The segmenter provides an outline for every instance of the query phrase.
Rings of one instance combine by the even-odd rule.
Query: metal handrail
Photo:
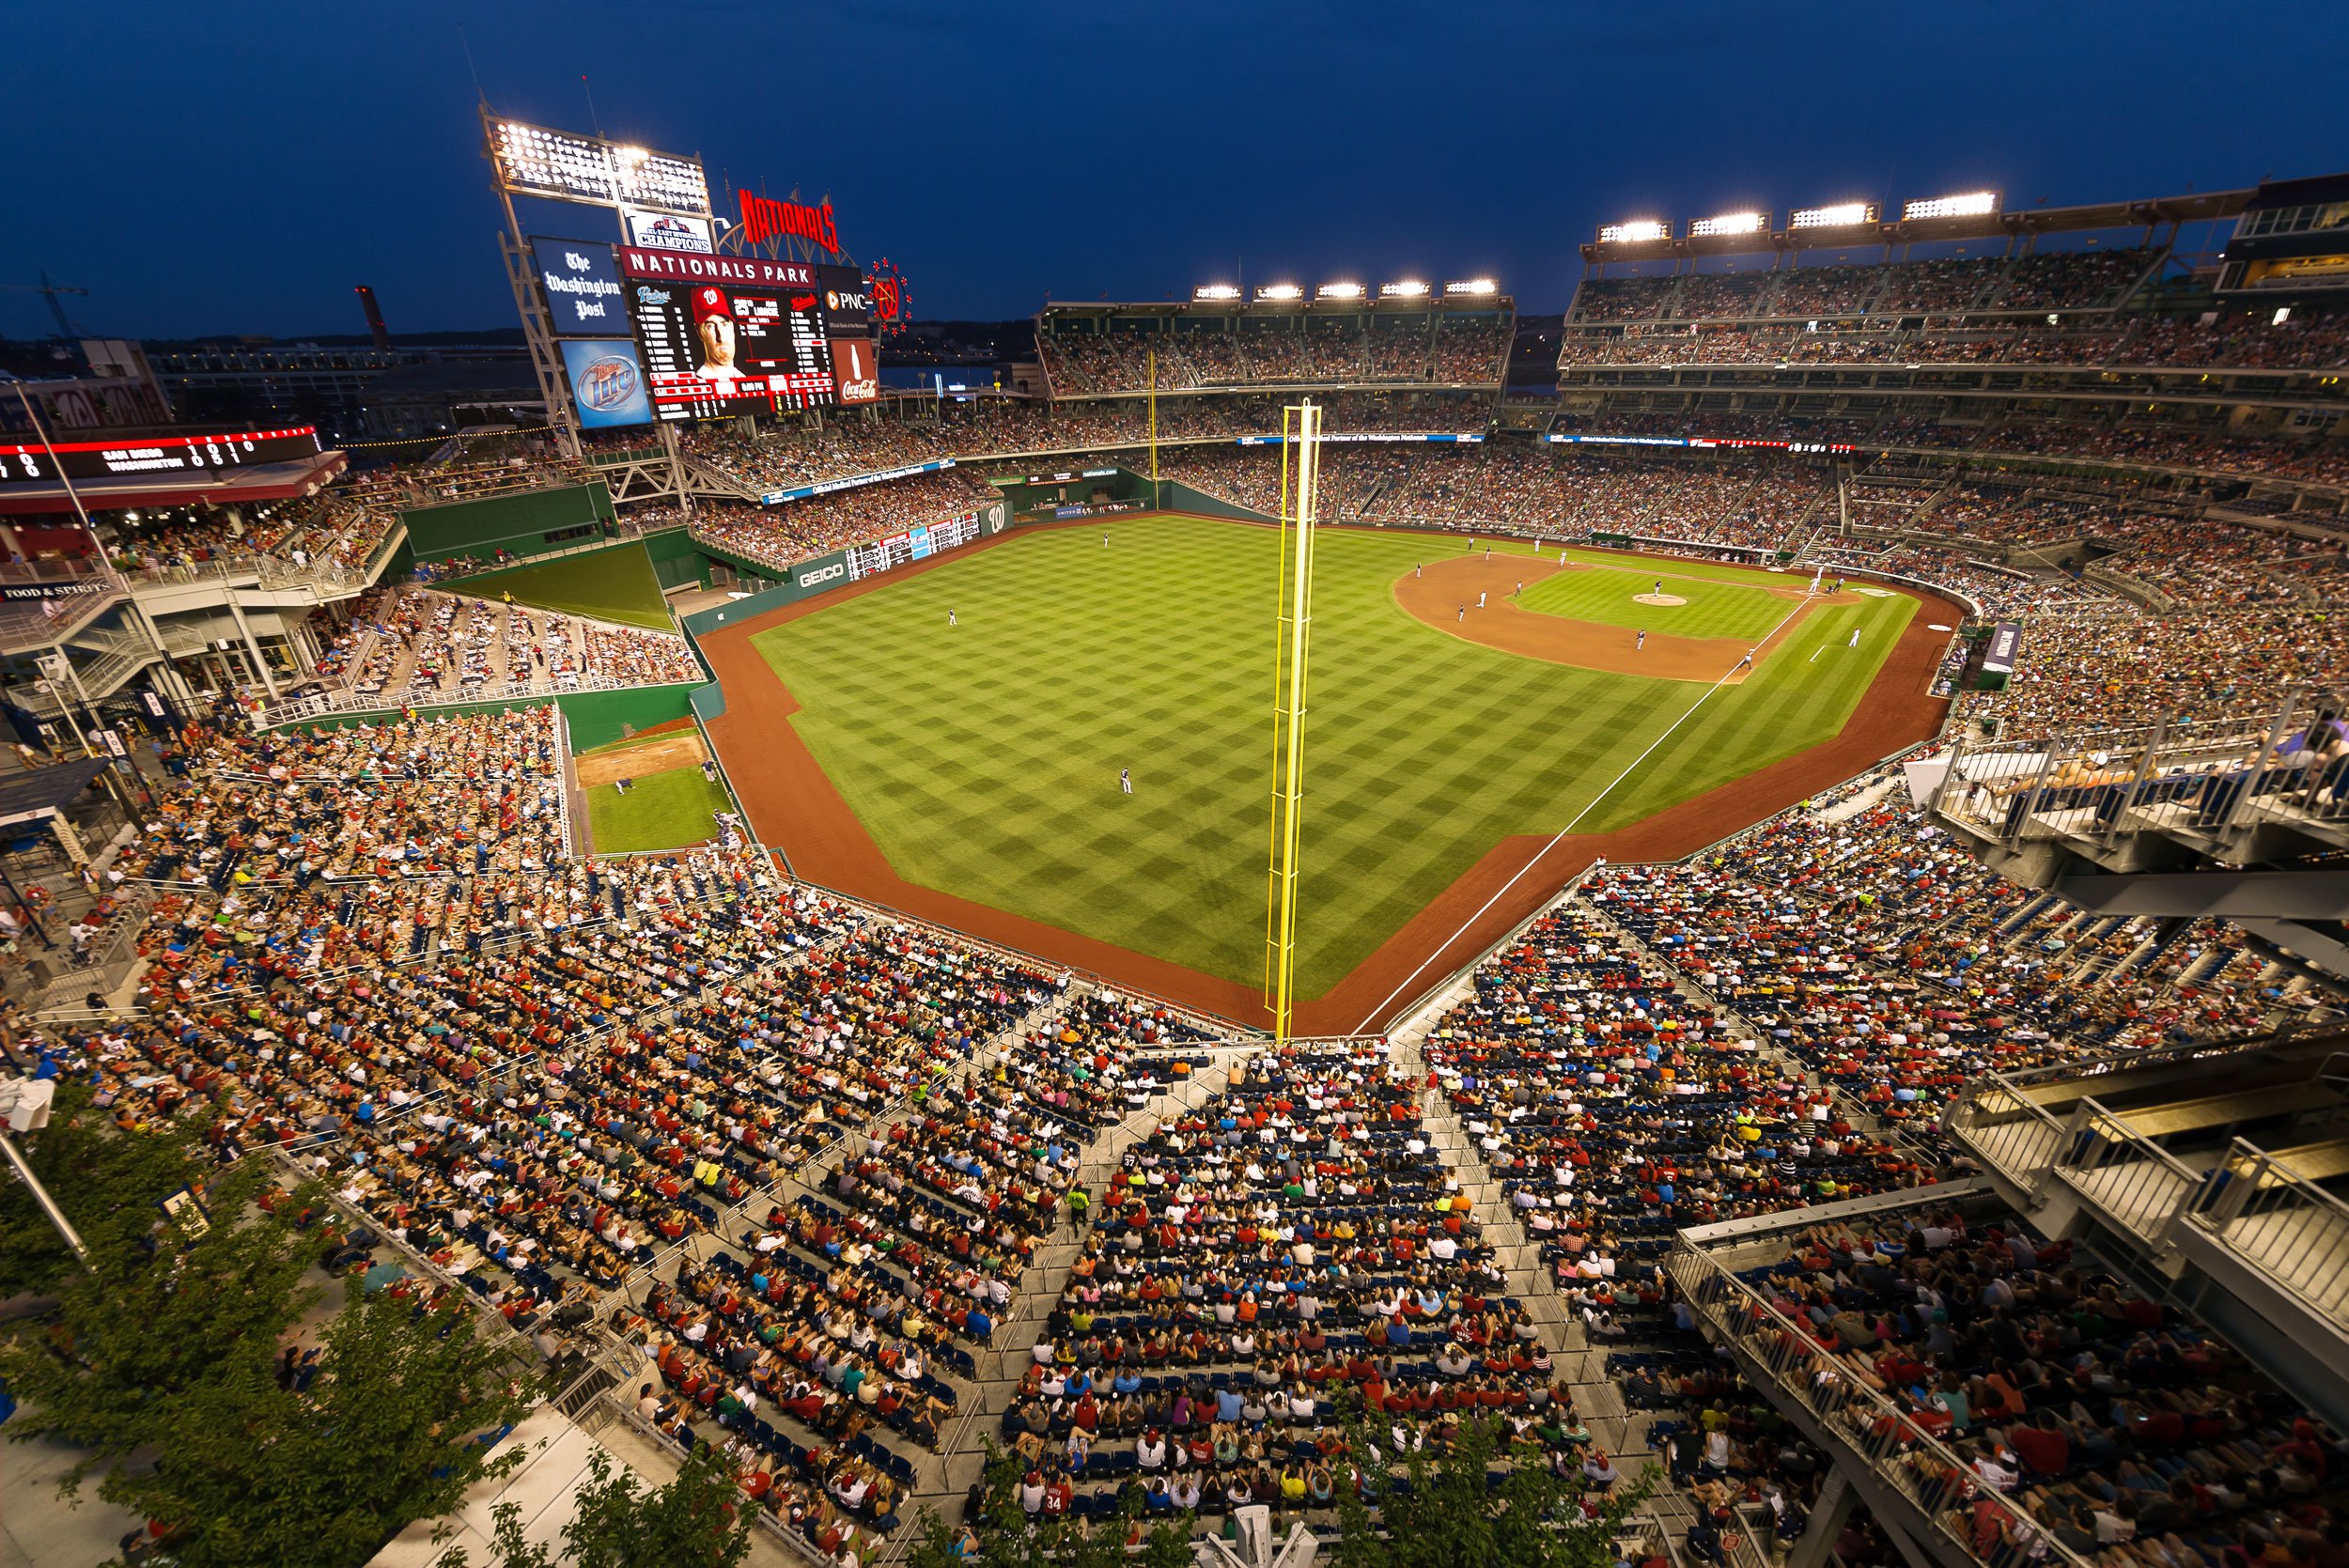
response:
[[[2186,1212],[2187,1220],[2227,1248],[2229,1253],[2319,1314],[2340,1324],[2349,1317],[2349,1203],[2326,1191],[2280,1157],[2236,1137],[2227,1157],[2204,1177]]]
[[[1684,1239],[1676,1245],[1666,1265],[1690,1306],[1765,1371],[1777,1391],[1810,1412],[1831,1440],[1917,1508],[1929,1533],[1937,1534],[1968,1557],[1983,1561],[1973,1549],[1971,1525],[1957,1511],[1987,1500],[2007,1516],[2015,1533],[2046,1552],[2046,1560],[2078,1568],[2091,1568],[2090,1560],[2070,1550],[2030,1514],[1980,1481],[1966,1459],[1922,1429],[1906,1410],[1850,1375],[1838,1356],[1821,1346],[1812,1330],[1796,1322],[1717,1261]]]
[[[2057,1117],[2030,1098],[2023,1086],[2007,1074],[1988,1073],[1968,1080],[1944,1123],[1951,1132],[1978,1152],[2001,1173],[2030,1187],[2038,1175],[2049,1167],[2062,1141],[2063,1125]],[[1993,1094],[2004,1095],[2006,1105],[1994,1108],[1983,1103]],[[2020,1117],[2009,1117],[2010,1111],[2021,1111]]]

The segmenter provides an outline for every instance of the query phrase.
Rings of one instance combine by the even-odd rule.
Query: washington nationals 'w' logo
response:
[[[872,302],[872,316],[876,335],[894,335],[904,331],[910,319],[910,293],[903,273],[885,256],[879,262],[866,281]]]

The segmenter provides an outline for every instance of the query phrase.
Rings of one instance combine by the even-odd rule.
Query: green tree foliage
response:
[[[1089,1528],[1068,1517],[1030,1523],[1017,1498],[1022,1471],[1018,1458],[989,1444],[984,1472],[985,1502],[970,1531],[976,1541],[976,1553],[960,1557],[954,1548],[965,1531],[946,1526],[932,1510],[924,1509],[913,1525],[916,1534],[905,1559],[910,1568],[1187,1568],[1193,1562],[1187,1523],[1160,1523],[1145,1533],[1139,1557],[1128,1557],[1125,1545],[1141,1512],[1140,1498],[1129,1498],[1120,1520]]]
[[[502,1502],[494,1511],[494,1554],[490,1568],[737,1568],[749,1552],[754,1513],[739,1493],[722,1451],[703,1444],[684,1462],[677,1477],[666,1485],[649,1488],[599,1448],[587,1458],[592,1479],[576,1492],[577,1512],[562,1531],[562,1551],[525,1539],[520,1506]],[[467,1554],[454,1547],[440,1559],[435,1568],[466,1568]]]
[[[506,1348],[477,1332],[469,1312],[458,1303],[428,1312],[390,1291],[364,1296],[353,1283],[350,1304],[322,1330],[323,1355],[307,1390],[282,1388],[269,1364],[241,1360],[231,1374],[204,1382],[170,1403],[158,1424],[159,1465],[117,1467],[101,1485],[101,1496],[173,1527],[172,1548],[184,1568],[259,1568],[271,1564],[357,1568],[410,1522],[453,1510],[474,1483],[511,1470],[526,1457],[513,1444],[493,1450],[487,1441],[527,1411],[528,1393],[513,1375]]]
[[[268,1377],[280,1342],[316,1297],[302,1281],[312,1249],[288,1219],[255,1207],[268,1182],[257,1162],[221,1175],[208,1191],[213,1221],[201,1234],[190,1218],[165,1219],[154,1204],[166,1191],[118,1193],[119,1206],[99,1212],[85,1237],[92,1254],[92,1270],[72,1269],[53,1281],[58,1309],[44,1321],[21,1325],[0,1346],[0,1374],[28,1409],[9,1425],[13,1439],[57,1438],[92,1451],[71,1481],[98,1466],[163,1440],[165,1423],[182,1403],[209,1386]],[[140,1154],[141,1171],[164,1170],[166,1162]],[[141,1136],[108,1133],[118,1141]]]
[[[1365,1508],[1340,1498],[1341,1539],[1334,1559],[1341,1568],[1458,1568],[1462,1563],[1502,1562],[1537,1568],[1606,1568],[1616,1560],[1615,1541],[1625,1519],[1650,1495],[1653,1481],[1621,1482],[1595,1502],[1595,1515],[1586,1518],[1581,1507],[1588,1489],[1579,1473],[1562,1476],[1550,1469],[1539,1452],[1505,1452],[1507,1423],[1495,1416],[1463,1421],[1451,1452],[1440,1457],[1416,1452],[1408,1458],[1400,1485],[1371,1458],[1364,1461],[1381,1507],[1376,1521]],[[1358,1427],[1349,1430],[1349,1452],[1367,1456],[1369,1434]],[[1513,1461],[1500,1488],[1492,1487],[1487,1473],[1504,1461]]]
[[[125,1238],[142,1237],[158,1216],[157,1203],[177,1190],[199,1183],[211,1168],[201,1148],[171,1129],[154,1133],[118,1133],[105,1109],[91,1103],[92,1090],[83,1083],[60,1083],[47,1127],[16,1140],[34,1172],[93,1250],[117,1253]],[[0,1298],[24,1294],[50,1296],[80,1266],[23,1184],[0,1178]]]

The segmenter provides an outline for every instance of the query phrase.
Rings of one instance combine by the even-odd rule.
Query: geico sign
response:
[[[755,195],[741,190],[739,194],[742,226],[748,242],[757,243],[774,236],[801,239],[827,252],[835,254],[839,249],[833,209],[828,201],[817,207]]]
[[[844,575],[847,569],[845,564],[837,562],[830,566],[802,572],[798,579],[798,584],[803,588],[813,586]]]

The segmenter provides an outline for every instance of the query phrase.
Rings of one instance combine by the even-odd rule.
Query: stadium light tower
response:
[[[1283,409],[1273,741],[1274,771],[1269,830],[1265,1000],[1273,1016],[1275,1045],[1286,1044],[1292,1033],[1305,726],[1310,650],[1313,548],[1317,513],[1318,461],[1323,410],[1309,399]]]

